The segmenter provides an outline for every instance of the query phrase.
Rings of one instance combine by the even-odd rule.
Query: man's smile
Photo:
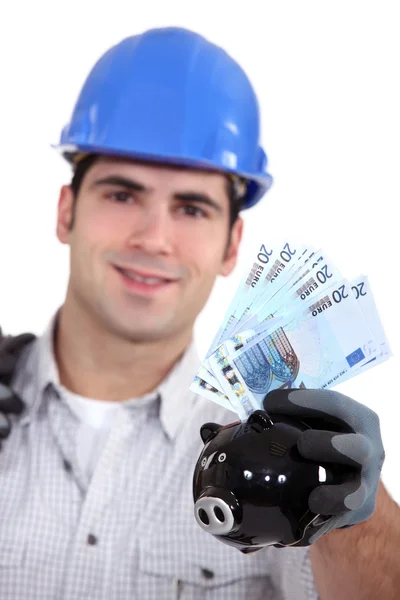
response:
[[[130,268],[125,268],[114,265],[114,269],[120,274],[122,282],[126,288],[133,292],[148,296],[153,295],[158,292],[166,289],[177,282],[179,280],[164,277],[160,274],[147,272],[147,273],[137,271]]]

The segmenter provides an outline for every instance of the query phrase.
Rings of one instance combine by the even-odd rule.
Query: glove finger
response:
[[[289,400],[289,392],[292,390],[282,389],[276,389],[269,392],[265,397],[263,401],[263,406],[266,411],[271,414],[284,414],[290,416],[295,416],[302,415],[304,412],[303,407],[293,403]]]
[[[7,336],[0,339],[0,354],[7,353],[13,353],[17,351],[22,347],[28,343],[34,340],[36,336],[30,333],[25,333],[15,336]]]
[[[18,361],[18,357],[16,357],[10,354],[0,354],[0,376],[10,376],[12,373]]]
[[[4,414],[0,413],[0,440],[5,438],[9,435],[11,427],[9,419]]]
[[[0,413],[9,413],[20,414],[23,410],[25,405],[18,395],[16,394],[9,388],[0,383]]]
[[[351,429],[345,420],[332,416],[333,410],[331,406],[334,400],[331,398],[328,407],[326,402],[321,402],[320,395],[329,390],[290,389],[277,389],[268,393],[265,397],[263,403],[264,408],[268,414],[272,415],[276,414],[283,415],[300,419],[310,423],[313,427],[320,428],[320,424],[329,416],[330,426],[336,423],[339,428],[338,430]]]
[[[363,506],[368,496],[368,491],[360,476],[346,478],[347,480],[340,484],[334,485],[323,485],[319,486],[312,491],[309,497],[308,503],[311,511],[317,514],[330,515],[337,515],[357,510]]]
[[[348,424],[353,431],[366,434],[370,438],[379,440],[382,445],[379,418],[377,414],[366,406],[341,393],[331,390],[309,389],[295,389],[293,390],[275,390],[266,396],[264,403],[266,411],[280,413],[279,404],[284,404],[285,414],[292,414],[303,418],[312,417],[322,418],[328,415]],[[287,408],[291,413],[285,412]],[[283,392],[278,394],[275,392]]]
[[[303,457],[317,462],[325,462],[346,465],[353,467],[359,467],[367,464],[373,454],[373,449],[369,439],[362,434],[338,434],[330,431],[309,429],[303,432],[298,439],[297,446],[300,453]]]

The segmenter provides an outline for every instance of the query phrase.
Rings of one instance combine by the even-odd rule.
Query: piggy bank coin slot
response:
[[[255,410],[249,417],[247,421],[248,425],[250,425],[251,429],[259,433],[268,429],[272,427],[273,423],[266,412],[261,410]]]
[[[255,433],[260,433],[264,430],[263,429],[259,424],[255,423],[250,426],[251,430],[257,432]]]

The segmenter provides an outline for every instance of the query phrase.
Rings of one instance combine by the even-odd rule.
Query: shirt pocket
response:
[[[241,554],[239,562],[233,561],[225,567],[216,566],[211,559],[208,564],[200,564],[189,557],[174,558],[163,554],[147,552],[141,552],[138,583],[139,587],[138,597],[142,600],[150,600],[154,598],[163,598],[163,600],[242,600],[247,597],[253,600],[271,600],[276,599],[270,578],[266,573],[266,564],[263,568],[243,559],[249,559]]]

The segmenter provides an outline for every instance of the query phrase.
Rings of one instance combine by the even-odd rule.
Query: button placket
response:
[[[53,402],[49,397],[48,415],[49,413],[49,423],[53,438],[61,454],[63,468],[66,470],[75,481],[83,495],[88,487],[88,482],[87,478],[80,468],[74,450],[76,443],[76,420],[65,405],[63,404],[55,390],[50,387],[47,393],[56,395]]]
[[[75,541],[70,565],[68,570],[70,574],[66,587],[66,597],[84,597],[78,595],[84,593],[80,586],[79,578],[74,577],[74,573],[82,572],[83,568],[88,574],[94,567],[98,568],[99,554],[105,546],[101,543],[102,537],[102,517],[105,507],[112,502],[114,489],[113,473],[118,473],[118,466],[126,450],[126,445],[132,437],[135,427],[127,414],[121,413],[112,430],[98,461],[85,497]],[[91,590],[85,589],[85,597]]]

